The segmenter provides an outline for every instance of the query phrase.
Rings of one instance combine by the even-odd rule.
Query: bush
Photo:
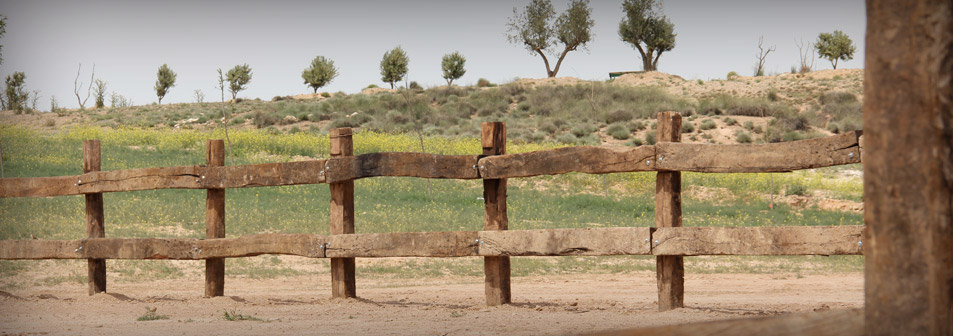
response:
[[[423,88],[419,83],[415,81],[411,81],[409,85],[409,88],[413,90],[423,90]]]
[[[589,135],[596,131],[595,126],[594,128],[591,124],[585,123],[584,123],[572,128],[571,133],[577,137],[581,137]]]
[[[633,139],[626,143],[626,145],[633,146],[639,146],[643,145],[643,141],[639,139],[635,138],[633,138]]]
[[[630,131],[623,125],[619,123],[616,123],[609,126],[606,131],[609,135],[618,140],[624,140],[630,138]]]
[[[749,121],[745,121],[743,125],[744,128],[749,130],[753,130],[754,128],[753,122]]]
[[[556,137],[556,141],[560,143],[567,144],[575,144],[577,140],[577,139],[573,134],[565,133]]]
[[[633,119],[633,113],[627,110],[616,110],[608,114],[607,114],[605,119],[607,123],[614,123],[619,122],[628,121]]]
[[[325,98],[330,98],[331,96],[332,95],[328,92],[323,92],[322,91],[321,96]]]
[[[558,127],[551,121],[548,120],[543,122],[542,123],[539,127],[539,130],[545,132],[549,134],[555,134],[558,129]]]
[[[780,99],[776,90],[772,90],[768,92],[767,96],[766,96],[769,101],[776,102]]]
[[[652,145],[656,144],[656,132],[654,131],[650,132],[648,132],[645,137],[645,143]]]
[[[701,130],[708,130],[713,129],[717,126],[716,125],[714,121],[710,119],[706,119],[701,122],[701,123],[699,127]]]
[[[379,86],[375,84],[369,84],[366,88],[366,89],[379,88]]]
[[[804,136],[798,132],[794,131],[790,131],[785,133],[784,134],[781,139],[781,140],[786,142],[789,141],[796,141],[803,140]]]
[[[857,102],[858,100],[857,96],[853,94],[848,92],[838,91],[828,91],[821,95],[819,101],[824,105],[833,103],[836,104],[840,104]]]
[[[785,195],[793,195],[804,196],[807,192],[807,187],[802,185],[798,185],[797,184],[793,185],[790,185],[785,191]]]
[[[739,130],[736,134],[736,141],[740,143],[750,143],[752,140],[750,134],[744,131]]]
[[[266,114],[258,110],[253,116],[253,123],[256,128],[262,128],[270,126],[276,124],[281,120],[277,116]]]
[[[681,124],[681,133],[690,133],[695,131],[695,127],[694,126],[691,122],[686,122]]]
[[[781,116],[775,119],[775,125],[781,128],[781,129],[790,131],[807,130],[809,127],[809,122],[805,116],[801,115],[784,115],[786,116]]]
[[[735,125],[738,123],[737,120],[736,120],[732,118],[727,118],[723,121],[725,121],[726,125],[731,126]]]
[[[479,87],[490,87],[494,85],[488,80],[484,78],[480,78],[479,80],[478,78],[477,85]]]
[[[731,80],[737,77],[739,77],[739,75],[738,73],[734,71],[731,71],[727,74],[726,79]]]
[[[634,132],[642,130],[646,128],[645,122],[641,121],[632,121],[627,124],[628,127],[630,132]]]

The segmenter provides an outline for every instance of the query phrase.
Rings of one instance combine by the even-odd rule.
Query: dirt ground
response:
[[[0,292],[0,334],[124,335],[129,334],[226,334],[235,335],[287,334],[440,335],[501,334],[514,335],[569,334],[700,321],[861,307],[863,303],[863,273],[800,276],[771,274],[686,274],[685,308],[660,313],[656,309],[656,283],[653,271],[621,274],[591,275],[586,274],[512,278],[513,304],[499,307],[485,307],[482,277],[451,277],[420,279],[357,279],[359,299],[330,299],[329,277],[301,276],[262,280],[231,278],[226,279],[226,297],[204,299],[202,277],[189,276],[172,280],[109,284],[109,294],[86,296],[86,284],[64,283],[50,287],[38,286]],[[146,312],[147,306],[156,309],[156,314],[169,316],[168,320],[136,321]],[[225,311],[258,318],[264,321],[227,321],[222,317]]]

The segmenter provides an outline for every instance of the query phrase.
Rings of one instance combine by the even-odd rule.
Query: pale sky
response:
[[[311,93],[299,75],[317,54],[333,59],[341,74],[321,91],[356,93],[369,84],[386,85],[380,81],[379,65],[382,54],[400,44],[410,57],[409,79],[428,87],[444,84],[439,63],[444,54],[459,50],[467,59],[466,73],[458,83],[474,83],[481,77],[497,82],[546,76],[541,58],[506,40],[506,25],[514,7],[524,8],[530,0],[512,1],[423,0],[401,1],[88,1],[4,0],[0,2],[0,14],[7,17],[6,35],[0,39],[4,60],[0,72],[4,78],[15,71],[26,72],[27,89],[41,91],[40,110],[48,110],[51,93],[63,107],[79,107],[72,89],[79,62],[83,64],[82,82],[89,83],[89,71],[95,62],[97,78],[108,81],[108,90],[131,98],[137,106],[157,101],[153,87],[158,66],[166,62],[179,76],[176,84],[162,102],[192,102],[195,88],[204,91],[207,101],[218,101],[216,69],[247,63],[253,68],[253,80],[240,97],[270,99],[274,96]],[[758,36],[764,36],[765,46],[776,45],[776,50],[767,57],[766,72],[786,72],[799,61],[795,38],[813,42],[819,33],[843,30],[857,44],[855,59],[837,64],[842,68],[862,68],[866,19],[863,0],[750,1],[734,0],[712,1],[665,0],[662,9],[676,27],[676,49],[662,55],[658,70],[690,79],[724,78],[730,70],[750,76],[756,60]],[[558,75],[603,80],[613,71],[642,70],[638,52],[618,38],[617,27],[623,16],[620,0],[593,0],[594,38],[587,50],[569,53]],[[557,12],[565,11],[567,0],[553,0]],[[815,69],[831,69],[829,61],[817,59]]]

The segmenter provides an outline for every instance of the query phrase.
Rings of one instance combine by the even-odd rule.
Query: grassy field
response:
[[[857,178],[844,178],[844,172],[859,170],[858,165],[782,174],[683,174],[683,189],[718,192],[715,198],[687,191],[684,201],[684,226],[861,225],[863,221],[860,213],[825,210],[817,207],[793,207],[780,202],[769,209],[769,194],[782,195],[793,188],[820,197],[853,201],[861,200],[862,182]],[[204,164],[204,140],[225,137],[218,131],[123,128],[75,127],[51,133],[14,126],[0,126],[6,177],[27,177],[81,174],[82,139],[102,139],[102,170]],[[640,226],[654,226],[654,173],[626,173],[602,175],[571,174],[510,180],[508,208],[510,229]],[[355,181],[356,229],[358,233],[477,230],[483,226],[482,184],[478,181],[427,180],[412,178],[372,178]],[[227,233],[231,237],[260,233],[328,233],[329,187],[324,185],[229,189],[226,198]],[[193,190],[161,190],[105,194],[106,237],[169,237],[200,238],[204,236],[204,192]],[[85,237],[83,197],[75,196],[49,198],[0,198],[0,239],[76,239]],[[328,156],[328,134],[316,131],[285,134],[259,130],[230,131],[234,158],[227,159],[228,165],[324,158]],[[801,273],[861,270],[862,256],[833,257],[687,257],[688,272],[786,272]],[[514,275],[584,272],[617,272],[654,269],[654,257],[592,257],[514,258]],[[402,277],[425,275],[480,275],[480,258],[412,259],[358,264],[360,273]],[[270,277],[317,272],[312,268],[289,263],[286,257],[263,256],[228,260],[229,273],[252,277]],[[363,131],[354,136],[355,154],[383,151],[420,151],[419,139],[414,134]],[[110,261],[110,267],[132,279],[150,279],[180,276],[186,268],[201,268],[198,262],[140,261]],[[52,265],[75,265],[76,273],[40,279],[39,283],[85,280],[85,261],[0,261],[2,278]],[[422,138],[426,152],[445,154],[480,154],[479,138],[429,136]],[[563,146],[554,142],[529,143],[517,142],[507,145],[511,153]],[[319,269],[326,269],[327,260],[308,260]]]

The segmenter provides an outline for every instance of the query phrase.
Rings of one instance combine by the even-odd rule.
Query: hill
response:
[[[733,76],[725,80],[689,81],[677,76],[656,72],[630,74],[608,81],[585,81],[570,77],[535,79],[519,79],[507,84],[484,87],[443,86],[418,90],[366,89],[360,94],[328,93],[275,97],[268,101],[244,99],[223,104],[210,102],[72,110],[17,115],[10,111],[0,112],[0,122],[51,130],[76,124],[120,127],[207,129],[221,127],[223,119],[230,128],[264,128],[279,132],[319,131],[346,126],[388,132],[420,132],[427,136],[477,136],[482,121],[507,121],[510,139],[527,142],[554,142],[570,144],[636,144],[654,142],[654,114],[659,111],[674,110],[684,114],[683,141],[716,143],[789,141],[858,129],[862,126],[860,109],[863,69],[839,69],[808,73],[755,77]]]

